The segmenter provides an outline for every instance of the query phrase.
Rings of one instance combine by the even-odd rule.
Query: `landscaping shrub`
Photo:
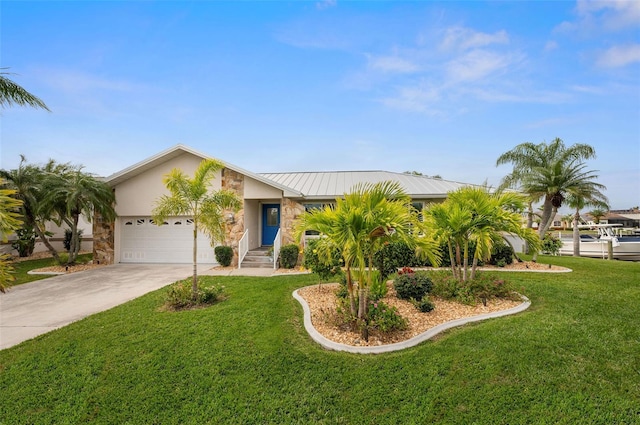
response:
[[[226,267],[230,266],[233,258],[233,249],[229,246],[221,245],[214,248],[214,252],[216,260],[221,266]]]
[[[489,262],[489,264],[498,266],[503,267],[512,263],[514,258],[514,253],[512,247],[506,243],[500,243],[495,245],[494,244]]]
[[[340,251],[336,249],[332,252],[331,259],[327,262],[323,261],[318,254],[317,248],[318,240],[310,240],[304,252],[303,266],[319,276],[322,281],[326,281],[342,273],[341,264],[342,266],[342,260]]]
[[[11,243],[12,248],[17,249],[19,257],[28,257],[33,254],[36,239],[36,235],[33,228],[25,228],[27,227],[16,230],[16,235],[17,239]]]
[[[389,306],[381,301],[370,301],[369,308],[369,322],[368,324],[370,328],[375,328],[381,332],[385,333],[397,330],[403,330],[407,328],[408,324],[406,320],[400,315],[395,307]]]
[[[66,266],[68,263],[69,258],[69,254],[67,253],[62,253],[62,252],[58,254],[59,261],[58,259],[58,265],[62,266]]]
[[[179,310],[206,305],[210,305],[222,299],[224,287],[217,284],[206,286],[199,280],[195,299],[193,299],[192,288],[192,280],[189,278],[177,282],[171,285],[167,291],[165,302],[165,307],[172,310]]]
[[[386,278],[381,278],[381,273],[377,270],[372,270],[372,283],[369,289],[369,298],[375,301],[384,298],[387,294],[388,290],[386,282]]]
[[[280,264],[283,268],[290,269],[294,268],[298,262],[299,249],[298,245],[294,244],[288,244],[281,247],[280,254]]]
[[[440,298],[450,300],[454,300],[461,303],[473,305],[481,301],[484,302],[492,298],[519,299],[512,282],[508,281],[501,277],[488,273],[477,272],[474,280],[463,282],[457,280],[448,272],[443,270],[431,273],[431,277],[433,282],[433,287],[431,294]]]
[[[562,241],[550,233],[546,233],[542,241],[542,247],[541,249],[543,254],[558,255],[559,251],[562,246]]]
[[[394,287],[397,293],[398,298],[407,300],[412,299],[419,301],[432,290],[433,284],[426,271],[419,271],[415,272],[409,269],[407,272],[400,272],[394,282]]]
[[[71,249],[71,243],[72,233],[71,229],[65,229],[65,233],[63,241],[64,250],[65,249],[68,253]],[[82,229],[78,229],[78,240],[80,245],[78,248],[78,252],[80,251],[82,239],[83,231]]]
[[[412,300],[413,305],[420,311],[424,313],[427,313],[435,309],[435,305],[433,303],[428,297],[424,297],[421,301]]]

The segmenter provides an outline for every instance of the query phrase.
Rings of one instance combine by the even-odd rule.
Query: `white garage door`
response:
[[[193,263],[193,219],[183,217],[167,219],[161,226],[156,225],[151,217],[126,217],[121,219],[121,256],[120,261],[124,263]],[[210,244],[210,239],[199,231],[198,238],[198,255],[197,260],[199,264],[211,264],[216,263],[213,249]]]

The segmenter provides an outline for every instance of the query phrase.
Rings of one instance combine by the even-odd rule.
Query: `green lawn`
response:
[[[14,286],[51,277],[51,275],[32,274],[28,274],[29,271],[46,267],[55,266],[56,262],[52,257],[33,260],[29,260],[20,262],[10,263],[14,270],[13,275],[15,280],[11,282],[8,282],[8,286]],[[82,263],[90,261],[92,257],[92,254],[82,254],[78,256],[78,263]]]
[[[425,424],[429,423],[528,424],[640,424],[640,264],[592,259],[544,257],[540,260],[573,268],[575,272],[562,274],[506,273],[532,301],[532,307],[517,315],[477,323],[451,330],[434,340],[404,351],[381,355],[358,355],[325,351],[309,339],[302,325],[302,309],[290,294],[296,288],[315,282],[313,275],[271,278],[228,277],[215,279],[227,287],[228,300],[207,309],[174,313],[158,311],[164,289],[22,344],[0,352],[0,424],[50,424],[90,422],[116,424],[201,424],[205,423],[246,424],[296,423],[301,424]]]

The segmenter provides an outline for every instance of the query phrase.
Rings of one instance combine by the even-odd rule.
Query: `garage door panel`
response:
[[[121,262],[166,263],[191,263],[193,254],[193,219],[180,217],[169,218],[160,226],[156,225],[150,217],[129,217],[122,219],[121,234]],[[199,231],[198,238],[198,249],[197,262],[205,264],[216,264],[214,251],[207,236]]]

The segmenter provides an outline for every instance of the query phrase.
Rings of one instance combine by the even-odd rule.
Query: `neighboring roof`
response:
[[[389,180],[398,181],[407,194],[416,199],[422,199],[447,198],[447,193],[469,185],[462,183],[409,174],[383,171],[337,171],[335,172],[301,172],[279,173],[260,173],[264,177],[301,193],[305,199],[334,199],[350,192],[353,186],[359,183],[376,183]]]
[[[110,186],[114,186],[157,166],[158,165],[185,153],[189,153],[203,159],[216,159],[181,144],[175,146],[146,159],[109,176],[105,180]],[[225,161],[220,160],[227,168],[278,189],[283,190],[285,196],[294,197],[301,197],[301,193],[279,183],[268,179],[260,175],[243,169]]]

